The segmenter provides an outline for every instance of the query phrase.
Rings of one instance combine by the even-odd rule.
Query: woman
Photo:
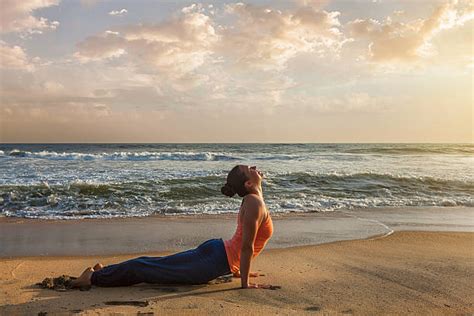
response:
[[[83,287],[92,285],[108,287],[113,286],[126,286],[141,283],[178,284],[201,284],[206,283],[222,275],[233,273],[234,277],[241,277],[241,288],[264,289],[275,289],[272,285],[249,283],[249,277],[256,277],[260,274],[250,272],[251,262],[263,249],[273,232],[273,224],[269,213],[264,204],[262,188],[262,181],[263,175],[255,166],[237,165],[228,173],[227,182],[220,191],[227,196],[232,197],[237,193],[243,199],[238,216],[238,224],[235,234],[230,240],[212,239],[205,242],[194,249],[164,257],[141,257],[104,267],[99,263],[92,268],[87,268],[80,277],[73,281],[72,287]]]

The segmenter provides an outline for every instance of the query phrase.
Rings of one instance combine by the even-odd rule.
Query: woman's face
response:
[[[259,170],[258,170],[256,166],[253,166],[241,165],[240,168],[246,176],[248,179],[248,181],[250,181],[255,184],[260,185],[264,176],[262,172]]]

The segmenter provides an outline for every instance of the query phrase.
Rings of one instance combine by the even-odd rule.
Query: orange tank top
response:
[[[236,231],[231,239],[224,241],[225,248],[229,266],[232,273],[237,273],[240,269],[240,259],[242,240],[242,223],[240,219],[240,211],[237,217],[237,227]],[[273,233],[273,225],[272,220],[268,211],[267,212],[267,217],[263,221],[259,227],[257,232],[256,237],[254,244],[254,252],[252,258],[255,258],[263,249],[267,242],[271,237]]]

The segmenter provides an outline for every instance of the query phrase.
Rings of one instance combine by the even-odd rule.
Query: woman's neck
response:
[[[262,187],[260,186],[254,186],[256,187],[251,187],[248,191],[249,193],[258,195],[259,196],[263,199],[263,194]]]

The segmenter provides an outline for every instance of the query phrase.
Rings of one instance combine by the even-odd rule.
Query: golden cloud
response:
[[[395,61],[414,61],[435,54],[430,42],[433,37],[442,30],[464,25],[468,21],[474,18],[472,3],[465,1],[453,1],[437,7],[427,19],[418,19],[407,22],[400,22],[389,16],[384,21],[380,22],[374,19],[357,19],[348,23],[348,27],[349,31],[354,38],[360,40],[369,39],[368,51],[369,59],[376,62]],[[394,16],[400,16],[396,11]]]
[[[60,4],[60,0],[23,0],[19,1],[13,0],[2,0],[0,14],[0,31],[4,33],[11,32],[19,32],[42,33],[42,30],[49,29],[56,29],[59,24],[57,21],[49,21],[48,19],[41,17],[35,17],[32,13],[36,10]]]

